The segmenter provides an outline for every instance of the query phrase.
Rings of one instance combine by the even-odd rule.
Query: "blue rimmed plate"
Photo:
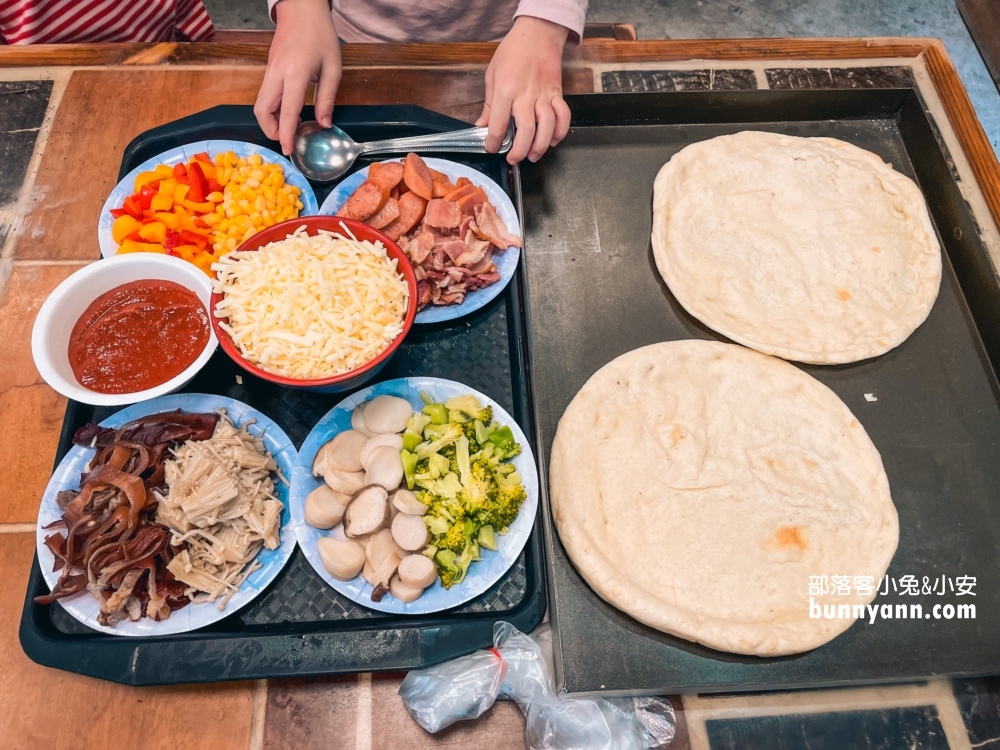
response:
[[[415,324],[432,324],[460,318],[482,308],[501,293],[514,275],[521,253],[520,248],[511,247],[494,254],[493,260],[501,277],[499,281],[487,287],[468,293],[461,305],[441,306],[428,306],[416,314]],[[510,233],[518,235],[522,234],[517,212],[510,198],[497,183],[481,172],[465,165],[442,159],[423,157],[428,167],[446,175],[454,182],[460,177],[466,177],[474,184],[482,188]],[[320,214],[334,215],[346,202],[349,197],[367,178],[369,168],[367,166],[348,177],[334,188],[319,209]]]
[[[457,382],[431,377],[415,377],[388,381],[360,390],[336,406],[317,423],[302,445],[292,477],[290,499],[293,529],[303,553],[319,576],[342,595],[363,606],[385,612],[413,615],[433,613],[460,605],[484,593],[502,577],[516,560],[525,545],[534,525],[539,492],[539,483],[536,465],[526,437],[513,418],[493,400],[478,391]],[[438,580],[414,602],[405,603],[387,594],[378,603],[371,600],[372,586],[360,575],[348,582],[333,578],[324,568],[317,549],[317,541],[324,536],[345,539],[342,524],[331,530],[321,530],[308,525],[304,518],[305,499],[310,492],[322,484],[322,480],[313,477],[311,467],[318,449],[340,432],[351,428],[351,412],[360,403],[384,393],[408,399],[416,411],[423,407],[420,391],[426,391],[439,402],[464,394],[475,395],[483,405],[492,405],[495,421],[510,426],[523,452],[512,461],[522,478],[527,498],[507,534],[498,537],[498,551],[482,550],[482,560],[472,563],[462,583],[446,590]]]
[[[102,256],[106,258],[115,256],[119,245],[114,241],[111,231],[114,220],[110,213],[111,209],[120,208],[126,198],[133,194],[135,180],[139,173],[154,170],[158,164],[174,165],[187,162],[198,153],[207,152],[213,159],[219,153],[232,151],[240,157],[247,157],[253,154],[260,154],[265,163],[279,163],[283,168],[285,182],[301,189],[300,201],[304,204],[300,216],[313,215],[319,211],[314,191],[304,176],[288,159],[269,149],[248,142],[220,139],[200,141],[173,148],[147,160],[128,173],[114,188],[102,208],[98,224],[98,237]]]
[[[136,622],[124,621],[109,627],[97,623],[100,602],[86,590],[57,601],[72,617],[89,627],[107,634],[129,636],[155,636],[186,632],[209,625],[230,615],[253,600],[275,579],[292,554],[296,541],[290,527],[289,486],[276,480],[276,493],[285,505],[282,515],[281,544],[276,550],[263,549],[256,558],[263,566],[250,575],[221,612],[217,602],[191,604],[171,613],[168,619],[158,622],[145,618]],[[254,435],[262,435],[266,448],[273,456],[283,476],[290,480],[297,462],[297,451],[283,430],[269,418],[240,401],[216,395],[184,393],[159,397],[125,408],[102,422],[101,426],[118,427],[145,415],[180,409],[185,412],[210,412],[223,407],[238,427],[248,420],[257,420],[248,428]],[[46,530],[45,526],[61,518],[61,512],[56,503],[56,496],[59,491],[78,489],[80,475],[95,453],[94,448],[74,446],[61,461],[46,487],[40,507],[36,531],[36,545],[40,569],[50,589],[55,586],[60,574],[53,571],[54,556],[44,543],[45,537],[55,532],[66,532],[62,526]]]

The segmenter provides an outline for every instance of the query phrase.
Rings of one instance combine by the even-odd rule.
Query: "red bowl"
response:
[[[211,299],[211,323],[222,349],[242,368],[262,379],[289,387],[326,392],[339,392],[356,388],[371,378],[388,362],[410,330],[416,314],[417,280],[408,258],[398,245],[381,232],[359,221],[335,216],[309,216],[283,222],[262,230],[248,239],[238,247],[238,251],[252,251],[272,242],[284,239],[304,225],[308,235],[313,236],[324,230],[345,234],[344,226],[359,240],[378,241],[384,245],[390,258],[397,259],[397,268],[405,277],[409,294],[402,331],[380,355],[360,367],[332,377],[317,379],[298,379],[285,377],[268,372],[246,360],[228,335],[220,326],[215,312],[216,306],[222,299],[221,293],[213,292]]]

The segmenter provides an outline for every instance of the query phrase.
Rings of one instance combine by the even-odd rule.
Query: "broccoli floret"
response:
[[[489,492],[487,501],[477,514],[480,521],[483,525],[491,525],[502,534],[506,533],[509,526],[516,518],[522,505],[526,498],[526,494],[523,485],[504,484]]]
[[[483,425],[488,425],[492,422],[493,418],[493,407],[489,405],[482,409],[476,417]]]
[[[467,542],[467,537],[465,533],[465,522],[459,521],[450,527],[445,535],[436,541],[438,548],[444,550],[450,550],[459,553],[465,549]]]

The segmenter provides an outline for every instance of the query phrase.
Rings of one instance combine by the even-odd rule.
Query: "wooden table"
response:
[[[477,724],[464,724],[432,738],[413,724],[396,695],[400,674],[134,690],[36,666],[21,653],[16,634],[34,542],[35,511],[51,469],[65,404],[34,371],[29,350],[30,328],[42,300],[61,279],[99,257],[95,228],[100,207],[113,186],[124,146],[137,134],[162,123],[222,103],[252,104],[263,74],[268,47],[254,44],[164,44],[0,48],[0,235],[0,507],[0,566],[5,584],[0,595],[0,745],[19,748],[142,747],[283,748],[385,748],[484,745],[494,750],[523,747],[523,721],[513,704],[501,703]],[[565,86],[567,92],[916,86],[938,126],[994,261],[1000,260],[1000,167],[943,46],[932,39],[729,40],[624,42],[590,41],[567,52]],[[934,682],[923,685],[762,696],[673,698],[681,720],[677,747],[726,747],[768,747],[779,730],[804,738],[843,731],[886,741],[882,746],[968,747],[1000,735],[998,689],[991,681]],[[346,46],[339,103],[412,103],[471,121],[483,106],[483,73],[495,46],[487,44]],[[766,726],[749,717],[771,715]]]

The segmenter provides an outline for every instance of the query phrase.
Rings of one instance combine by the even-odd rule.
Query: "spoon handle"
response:
[[[417,151],[446,151],[462,153],[485,153],[485,143],[488,132],[487,127],[478,127],[464,130],[376,141],[360,144],[364,154]],[[513,140],[513,127],[510,126],[498,153],[504,153],[509,150]]]

